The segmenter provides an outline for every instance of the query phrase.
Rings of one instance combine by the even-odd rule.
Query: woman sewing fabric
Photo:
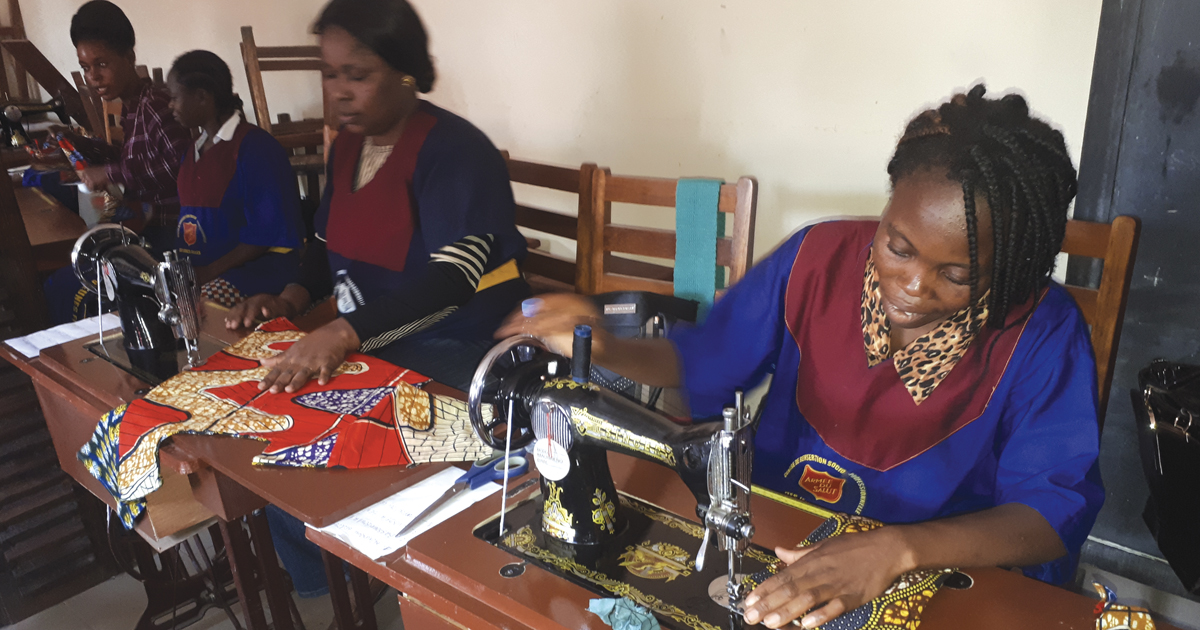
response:
[[[241,302],[246,295],[279,291],[298,278],[301,223],[297,184],[284,149],[270,134],[242,120],[241,99],[234,94],[229,67],[214,53],[197,49],[177,58],[167,77],[174,117],[185,127],[202,129],[199,137],[183,161],[179,176],[180,216],[176,231],[175,248],[192,260],[203,297],[229,308]]]
[[[293,316],[333,292],[341,317],[304,338],[270,363],[273,368],[261,387],[292,392],[313,377],[324,383],[351,350],[367,352],[452,386],[466,388],[475,367],[492,342],[492,332],[529,291],[517,268],[525,253],[525,241],[515,227],[515,207],[504,158],[483,133],[467,121],[417,97],[433,88],[434,72],[425,31],[413,8],[403,0],[333,0],[323,11],[313,30],[320,36],[326,96],[343,126],[328,158],[326,190],[315,220],[316,238],[305,250],[300,283],[289,285],[281,294],[254,296],[229,315],[229,328],[249,327],[257,317]]]
[[[256,317],[294,316],[333,292],[341,317],[307,335],[279,356],[264,362],[273,368],[259,387],[292,392],[314,377],[324,384],[349,352],[360,350],[464,390],[501,321],[529,292],[517,266],[525,254],[525,241],[515,227],[515,208],[505,160],[484,134],[467,121],[417,97],[433,88],[434,72],[424,28],[411,6],[403,0],[332,0],[314,24],[321,46],[326,97],[342,126],[328,158],[326,190],[315,220],[316,240],[309,243],[303,257],[300,281],[277,294],[255,295],[231,311],[226,323],[229,328],[250,327]],[[327,584],[319,550],[305,539],[304,524],[270,505],[268,512],[276,547],[301,597],[324,594]]]
[[[104,101],[122,101],[121,125],[124,139],[121,147],[114,147],[102,141],[67,134],[77,147],[87,153],[101,156],[104,161],[77,172],[78,178],[92,190],[103,191],[114,185],[124,186],[121,200],[110,220],[121,223],[140,233],[155,250],[171,248],[179,210],[177,178],[181,162],[192,141],[188,131],[173,118],[169,93],[137,75],[134,28],[119,6],[105,0],[93,0],[81,6],[71,20],[70,34],[83,75],[89,87]],[[71,268],[67,267],[54,273],[46,281],[45,288],[51,319],[56,323],[75,321],[115,307],[107,301],[100,305],[79,282]]]
[[[662,340],[619,340],[595,329],[593,360],[630,378],[655,386],[685,386],[694,417],[718,416],[737,388],[748,390],[773,373],[755,443],[754,483],[842,512],[857,513],[898,525],[824,541],[803,550],[777,549],[788,567],[748,596],[746,620],[776,628],[795,620],[813,628],[880,595],[898,576],[913,569],[964,566],[1020,566],[1028,575],[1052,582],[1068,580],[1104,497],[1099,475],[1096,374],[1087,326],[1069,294],[1050,280],[1077,180],[1061,134],[1032,116],[1020,95],[988,100],[980,85],[911,120],[888,166],[893,194],[879,221],[829,221],[798,231],[719,300],[703,325]],[[528,333],[545,338],[559,352],[570,353],[572,326],[598,317],[588,302],[569,296],[552,296],[531,319],[514,314],[497,335]]]

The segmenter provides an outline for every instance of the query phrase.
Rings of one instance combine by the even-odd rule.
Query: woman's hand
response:
[[[252,296],[230,309],[225,319],[225,325],[228,330],[248,329],[253,326],[256,319],[261,318],[266,321],[280,317],[291,317],[295,316],[295,310],[290,302],[279,295],[263,293]]]
[[[776,553],[789,566],[777,575],[764,582],[747,597],[744,617],[749,624],[762,623],[770,628],[779,628],[802,616],[801,625],[806,628],[815,628],[878,597],[902,574],[914,568],[912,557],[905,542],[894,528],[885,528],[831,538],[811,546],[799,549],[776,548]]]
[[[338,318],[297,341],[282,354],[262,361],[263,366],[272,368],[259,384],[260,391],[270,389],[271,393],[294,392],[303,387],[315,375],[321,385],[328,383],[333,373],[342,363],[347,355],[359,348],[360,341],[352,326],[344,318]]]
[[[600,313],[590,298],[573,294],[550,294],[537,297],[541,302],[535,315],[526,318],[519,310],[510,315],[495,333],[496,338],[501,339],[520,334],[528,334],[543,340],[554,352],[570,358],[572,352],[574,327],[580,323],[592,326],[592,356],[597,359],[602,356],[610,335],[604,328]]]
[[[89,190],[96,192],[105,190],[110,182],[106,168],[103,166],[93,166],[77,171],[79,180],[85,184]]]

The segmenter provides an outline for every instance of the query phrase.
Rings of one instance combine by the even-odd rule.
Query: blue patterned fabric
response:
[[[136,521],[145,511],[145,500],[140,498],[127,501],[120,499],[120,490],[117,480],[119,427],[128,405],[121,405],[104,415],[87,444],[83,446],[77,456],[91,475],[97,478],[104,487],[117,501],[117,513],[123,525],[128,529],[132,529]]]

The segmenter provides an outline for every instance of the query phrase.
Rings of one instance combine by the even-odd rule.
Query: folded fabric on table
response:
[[[239,436],[268,441],[266,449],[252,461],[256,464],[325,468],[369,468],[383,466],[409,466],[417,463],[476,460],[492,451],[474,435],[464,401],[425,392],[428,377],[367,355],[351,353],[325,386],[313,380],[295,393],[260,392],[257,385],[269,371],[261,362],[284,351],[305,334],[283,318],[259,325],[256,331],[197,366],[170,378],[139,399],[107,413],[77,457],[117,500],[119,517],[130,528],[144,509],[144,497],[161,486],[158,451],[162,440],[180,433]]]
[[[845,613],[819,628],[818,630],[916,630],[920,622],[920,616],[925,606],[937,591],[948,576],[953,573],[953,569],[913,571],[902,575],[880,596],[853,610]],[[810,546],[833,536],[863,532],[885,526],[881,522],[859,516],[838,513],[827,519],[802,542],[799,547]],[[745,578],[744,582],[747,592],[761,584],[786,566],[781,561],[765,570]]]

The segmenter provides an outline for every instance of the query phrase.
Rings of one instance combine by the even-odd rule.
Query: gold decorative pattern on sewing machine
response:
[[[594,391],[599,391],[602,389],[597,385],[590,382],[584,383],[580,383],[568,378],[561,378],[559,379],[547,380],[544,384],[542,389],[586,389]]]
[[[603,490],[596,488],[592,500],[593,505],[598,506],[591,513],[593,523],[600,525],[610,533],[614,533],[616,521],[616,510],[615,506]]]
[[[684,532],[699,540],[704,538],[704,526],[677,517],[660,509],[656,510],[639,501],[631,500],[623,494],[618,496],[622,507],[632,509],[652,519],[670,527]]]
[[[546,481],[547,492],[543,510],[543,527],[545,531],[556,538],[569,542],[574,542],[576,535],[573,516],[561,504],[562,488],[552,481]]]
[[[526,556],[554,567],[560,571],[572,574],[602,588],[616,596],[625,598],[648,609],[654,613],[675,620],[693,630],[721,630],[716,626],[705,622],[697,615],[688,613],[676,606],[668,604],[653,595],[647,595],[632,585],[610,578],[604,573],[590,569],[571,559],[562,557],[550,551],[538,547],[532,529],[527,525],[504,539],[504,545]]]
[[[626,552],[620,556],[620,566],[625,567],[633,574],[644,579],[655,579],[669,582],[681,576],[690,576],[695,567],[695,563],[688,552],[680,547],[669,543],[658,542],[656,543],[642,543],[635,546],[626,546]]]
[[[571,407],[572,422],[580,434],[597,439],[602,442],[618,445],[651,457],[671,467],[676,466],[676,458],[671,447],[663,443],[636,434],[631,431],[614,425],[590,414],[587,408]]]

